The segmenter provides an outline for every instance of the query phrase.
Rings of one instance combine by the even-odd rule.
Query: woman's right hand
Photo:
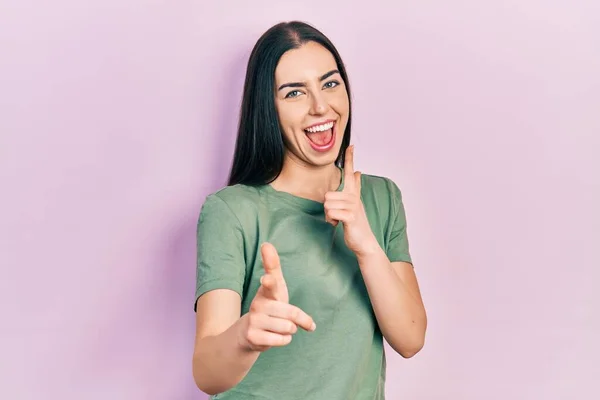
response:
[[[297,330],[297,326],[309,331],[314,331],[316,326],[312,318],[299,308],[289,303],[289,297],[285,280],[281,269],[280,260],[276,250],[270,243],[266,243],[261,246],[261,252],[265,273],[261,279],[261,284],[249,308],[249,312],[241,318],[240,345],[246,350],[262,352],[272,347],[288,345],[292,341],[292,336]]]

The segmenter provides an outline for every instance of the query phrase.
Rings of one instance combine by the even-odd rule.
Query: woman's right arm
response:
[[[198,298],[196,316],[196,332],[195,347],[193,357],[193,376],[198,387],[207,394],[213,394],[223,392],[233,387],[243,379],[261,353],[242,346],[239,339],[243,329],[244,317],[240,318],[241,301],[239,295],[234,291],[226,289],[218,289],[206,293]]]
[[[249,312],[240,317],[241,311],[241,299],[239,294],[229,289],[217,289],[206,292],[197,299],[196,336],[193,358],[193,376],[198,387],[207,394],[221,393],[237,385],[246,375],[257,359],[261,352],[275,346],[285,346],[291,342],[292,336],[299,327],[312,332],[317,328],[312,318],[299,308],[289,303],[287,288],[281,269],[279,258],[273,245],[267,244],[261,247],[261,251],[265,273],[261,280],[261,284],[249,308]]]

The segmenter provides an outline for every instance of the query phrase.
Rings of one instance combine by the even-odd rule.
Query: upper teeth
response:
[[[307,132],[311,132],[311,133],[323,131],[327,130],[332,128],[334,123],[333,122],[329,122],[329,123],[324,124],[311,127],[306,129]]]

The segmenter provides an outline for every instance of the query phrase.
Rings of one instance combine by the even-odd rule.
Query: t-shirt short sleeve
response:
[[[244,241],[242,227],[239,220],[228,205],[216,194],[211,194],[206,199],[201,209],[197,226],[197,266],[194,311],[196,311],[196,301],[202,294],[215,289],[230,289],[242,295],[245,272]]]
[[[402,261],[407,262],[412,264],[412,260],[409,249],[409,243],[407,233],[407,226],[405,210],[400,189],[398,187],[393,181],[389,180],[388,181],[390,192],[392,208],[393,212],[388,230],[388,238],[386,250],[386,253],[390,262]]]

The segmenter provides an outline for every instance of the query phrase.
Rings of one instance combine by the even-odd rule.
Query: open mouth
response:
[[[333,146],[335,141],[335,136],[334,132],[335,126],[335,122],[331,121],[323,124],[313,126],[304,130],[310,144],[312,148],[318,151],[326,151],[330,150]]]

